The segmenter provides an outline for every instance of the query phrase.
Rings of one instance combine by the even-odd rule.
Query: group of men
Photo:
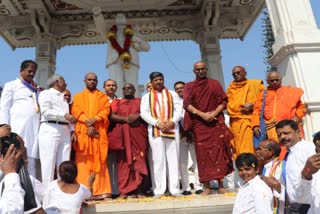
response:
[[[205,62],[196,62],[193,69],[196,79],[188,83],[178,81],[174,86],[176,92],[169,90],[164,84],[164,75],[159,72],[151,72],[150,77],[150,90],[141,98],[135,98],[135,86],[130,83],[125,83],[122,89],[124,98],[119,98],[115,95],[117,83],[110,79],[104,82],[105,93],[97,89],[98,81],[97,75],[93,73],[86,74],[84,81],[86,89],[74,95],[72,105],[65,99],[71,96],[66,90],[66,84],[63,77],[56,74],[49,78],[48,83],[49,89],[40,92],[33,81],[38,65],[29,59],[21,63],[20,77],[4,86],[1,99],[0,112],[0,124],[9,124],[15,132],[23,138],[28,154],[30,174],[35,175],[35,158],[40,157],[42,181],[46,186],[54,179],[55,169],[62,161],[70,159],[70,154],[73,147],[78,171],[77,181],[88,186],[88,178],[95,175],[92,199],[106,199],[118,194],[123,198],[130,196],[141,197],[148,188],[148,183],[155,197],[161,197],[168,190],[172,196],[188,195],[190,191],[188,177],[188,149],[192,155],[194,164],[192,170],[198,169],[199,180],[205,186],[196,190],[203,195],[211,194],[210,180],[218,180],[218,193],[225,193],[223,182],[224,177],[233,171],[233,157],[245,152],[255,153],[252,141],[253,134],[260,135],[260,115],[266,122],[268,139],[281,140],[280,131],[276,130],[276,123],[284,119],[296,121],[299,126],[299,134],[303,132],[301,123],[306,111],[301,99],[303,91],[298,88],[281,85],[281,75],[275,71],[269,72],[267,76],[268,86],[266,90],[261,80],[246,80],[246,70],[241,66],[235,66],[232,71],[234,81],[230,84],[226,93],[218,81],[206,77],[208,70]],[[230,130],[226,125],[223,111],[226,109],[230,119]],[[180,190],[179,173],[183,190]],[[263,105],[265,112],[260,112]]]

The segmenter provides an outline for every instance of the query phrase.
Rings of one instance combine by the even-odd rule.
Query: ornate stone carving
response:
[[[4,16],[9,16],[11,12],[5,7],[7,6],[1,5],[0,6],[0,17],[1,15]]]
[[[51,3],[54,9],[59,10],[79,10],[80,8],[74,5],[68,4],[60,0],[50,0]]]

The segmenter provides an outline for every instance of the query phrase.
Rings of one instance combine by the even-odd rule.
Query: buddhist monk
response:
[[[270,71],[267,76],[267,82],[268,84],[265,102],[264,118],[266,123],[267,137],[278,141],[278,136],[275,127],[276,123],[284,119],[288,119],[296,121],[299,125],[300,132],[303,138],[304,137],[302,126],[302,119],[306,114],[306,109],[304,104],[302,103],[301,98],[304,92],[301,88],[298,88],[290,86],[282,86],[282,77],[280,73],[276,71]],[[252,120],[252,126],[255,134],[260,135],[260,131],[259,123],[260,113],[262,105],[263,92],[260,93],[254,106],[254,110]]]
[[[209,182],[212,180],[218,180],[218,193],[222,194],[226,192],[223,186],[223,177],[233,172],[231,147],[230,142],[232,139],[232,134],[226,125],[224,119],[223,111],[226,107],[227,103],[227,97],[222,87],[218,81],[213,79],[207,78],[207,73],[208,69],[205,62],[195,62],[193,71],[196,76],[196,80],[188,83],[185,86],[183,98],[184,102],[183,106],[187,113],[184,117],[184,129],[186,130],[191,129],[194,134],[194,140],[198,166],[199,178],[200,182],[204,183],[204,191],[201,195],[207,195],[211,194],[211,191]]]
[[[142,181],[148,174],[146,162],[146,155],[148,143],[148,139],[147,124],[140,118],[140,108],[141,98],[135,98],[134,95],[136,90],[131,83],[125,83],[122,89],[123,91],[123,99],[114,100],[111,105],[112,109],[111,118],[113,122],[118,124],[113,128],[116,129],[121,130],[121,136],[117,136],[116,143],[123,144],[123,150],[117,151],[118,181],[120,194],[120,198],[127,198],[128,194],[134,197],[144,197],[142,193]]]
[[[234,150],[234,158],[236,158],[239,154],[244,153],[254,153],[253,138],[253,133],[251,124],[251,120],[253,111],[253,107],[259,93],[264,90],[264,86],[262,80],[248,80],[246,77],[247,73],[244,67],[238,65],[233,68],[232,73],[234,80],[228,87],[227,92],[228,101],[227,108],[227,112],[230,117],[230,129],[234,137],[232,143]]]
[[[96,74],[92,73],[85,74],[85,82],[86,87],[82,92],[75,94],[73,101],[72,114],[76,117],[78,121],[75,127],[78,140],[75,147],[76,155],[75,161],[77,165],[78,171],[77,181],[82,184],[88,187],[88,179],[90,175],[95,174],[95,180],[93,184],[93,194],[92,199],[103,199],[111,197],[111,192],[109,175],[106,163],[108,147],[108,143],[106,131],[109,125],[108,117],[110,113],[110,105],[106,95],[96,88],[98,81]]]

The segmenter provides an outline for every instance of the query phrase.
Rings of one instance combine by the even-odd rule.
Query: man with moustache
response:
[[[108,152],[108,156],[107,160],[109,173],[113,197],[115,197],[119,195],[120,194],[119,189],[118,183],[117,162],[116,151],[109,149]],[[111,79],[108,79],[104,81],[104,87],[105,93],[107,96],[110,104],[111,106],[112,102],[118,99],[116,93],[118,86],[117,87],[117,82]],[[107,128],[108,132],[116,125],[111,121],[109,116],[110,125],[108,129]]]
[[[301,173],[307,161],[308,157],[312,156],[315,152],[315,147],[313,143],[305,141],[301,137],[298,123],[292,120],[283,120],[278,122],[276,126],[276,130],[278,134],[279,138],[280,144],[286,148],[287,152],[284,158],[286,162],[286,171],[285,175],[286,179],[286,195],[285,204],[288,213],[307,213],[310,206],[310,204],[300,204],[297,196],[298,192],[297,186],[298,188],[301,178]]]
[[[196,151],[200,182],[204,183],[204,191],[201,195],[207,195],[211,194],[210,183],[211,180],[218,180],[218,193],[221,194],[226,193],[223,184],[223,178],[233,171],[233,166],[230,141],[232,140],[232,134],[225,123],[223,112],[227,105],[227,97],[222,87],[218,81],[213,79],[207,78],[207,73],[208,69],[205,62],[200,61],[195,63],[193,71],[196,76],[196,80],[190,82],[185,85],[183,98],[184,100],[184,109],[189,113],[184,115],[184,129],[193,131],[194,136],[194,140]]]
[[[11,126],[13,132],[19,135],[23,140],[27,149],[28,161],[28,170],[29,174],[35,177],[36,175],[36,163],[35,158],[37,158],[37,148],[36,150],[38,132],[40,123],[40,112],[38,104],[38,96],[40,92],[33,80],[37,69],[37,63],[31,60],[26,60],[21,63],[20,70],[20,76],[16,80],[6,83],[2,91],[0,107],[0,124],[7,124]]]
[[[57,74],[55,74],[47,80],[48,87],[50,88],[41,92],[39,98],[39,104],[41,112],[41,123],[38,138],[42,180],[43,184],[47,187],[50,182],[54,180],[54,176],[55,166],[57,169],[62,162],[70,159],[71,145],[71,139],[75,139],[75,133],[70,129],[70,125],[76,123],[76,118],[70,114],[69,105],[64,98],[64,94],[63,93],[66,89],[67,84],[62,76]]]
[[[195,149],[193,141],[193,135],[191,132],[183,130],[183,119],[181,119],[179,123],[180,125],[180,133],[179,156],[179,168],[181,179],[182,191],[182,195],[190,195],[191,193],[191,189],[189,183],[189,167],[188,169],[189,151],[191,156],[192,162],[193,162],[191,167],[190,167],[194,173],[194,187],[196,191],[195,193],[197,194],[201,194],[203,192],[203,188],[199,181],[198,174],[196,156]],[[174,84],[175,93],[176,92],[181,99],[181,102],[183,102],[183,95],[185,83],[183,81],[179,81]],[[183,116],[185,112],[183,109]]]
[[[106,130],[109,126],[109,122],[108,117],[110,113],[110,105],[106,95],[101,91],[96,88],[98,83],[97,75],[94,73],[89,73],[85,75],[84,84],[85,82],[86,87],[82,92],[75,94],[72,107],[72,115],[74,115],[78,122],[75,125],[75,129],[78,141],[75,147],[76,155],[75,161],[77,165],[78,171],[77,181],[82,184],[88,187],[88,179],[93,173],[95,176],[95,180],[93,184],[92,195],[93,193],[92,199],[103,199],[110,198],[111,196],[110,180],[107,166],[106,164],[108,148],[108,143]]]
[[[179,165],[178,160],[179,150],[178,146],[179,138],[179,122],[182,116],[182,104],[178,96],[175,92],[168,90],[164,85],[164,77],[162,73],[158,72],[153,72],[149,75],[152,86],[151,92],[143,95],[140,108],[141,116],[148,124],[149,141],[152,152],[154,181],[155,185],[154,190],[154,197],[159,198],[165,193],[167,181],[167,176],[169,181],[168,184],[169,190],[172,196],[180,196],[179,181]]]

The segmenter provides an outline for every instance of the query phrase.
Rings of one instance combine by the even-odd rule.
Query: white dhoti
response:
[[[52,124],[52,123],[43,122],[41,123],[38,137],[39,141],[39,150],[41,166],[41,170],[42,180],[43,184],[47,187],[50,182],[54,180],[54,176],[55,168],[56,166],[57,171],[59,166],[63,161],[70,160],[71,145],[70,138],[70,130],[69,125]]]
[[[179,177],[178,158],[179,150],[175,139],[171,139],[160,137],[153,138],[149,131],[149,140],[151,148],[152,154],[153,165],[154,183],[154,195],[162,195],[165,193],[167,184],[167,176],[168,178],[168,187],[171,194],[175,195],[180,193],[179,184]],[[166,173],[168,168],[168,174]]]
[[[203,188],[199,181],[199,179],[197,171],[197,166],[195,149],[194,144],[190,143],[187,143],[184,139],[180,141],[180,145],[179,166],[181,180],[182,188],[182,192],[185,191],[191,191],[191,189],[189,179],[189,151],[192,160],[192,164],[191,167],[193,168],[194,172],[194,176],[193,180],[195,189],[198,190],[202,190]]]

